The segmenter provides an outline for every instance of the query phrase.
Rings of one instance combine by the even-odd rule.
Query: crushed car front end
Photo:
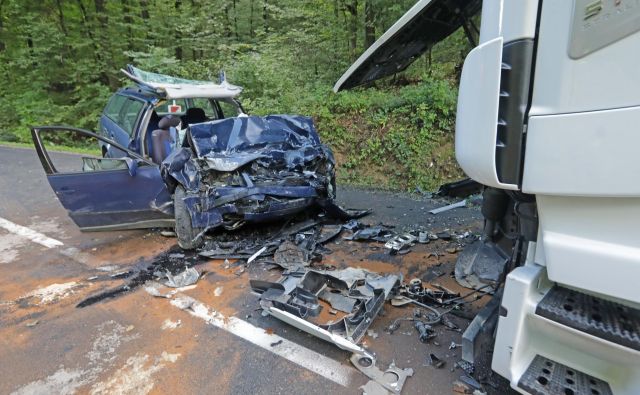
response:
[[[221,227],[235,229],[248,222],[260,222],[276,220],[292,215],[315,205],[326,206],[335,196],[335,163],[331,148],[321,143],[311,118],[297,115],[273,115],[264,117],[240,117],[190,125],[183,146],[172,153],[161,165],[163,177],[171,191],[181,188],[184,192],[183,202],[195,237],[210,229]]]

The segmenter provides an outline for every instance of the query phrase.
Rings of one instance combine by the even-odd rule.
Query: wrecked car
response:
[[[204,230],[221,226],[227,229],[234,229],[248,222],[261,222],[286,217],[299,212],[316,203],[332,199],[335,195],[334,159],[330,149],[322,144],[310,118],[300,116],[275,115],[264,117],[240,117],[191,125],[187,133],[185,146],[174,151],[161,163],[162,174],[168,187],[174,194],[176,226],[180,244],[184,249],[199,246]]]
[[[32,139],[50,185],[74,222],[84,231],[131,229],[159,227],[175,227],[180,246],[189,249],[199,247],[206,231],[215,228],[235,229],[245,223],[278,220],[314,206],[322,206],[330,216],[347,216],[331,201],[335,197],[334,162],[332,151],[321,143],[311,119],[303,116],[275,115],[264,117],[246,116],[235,98],[242,89],[222,80],[220,84],[178,79],[129,67],[125,74],[138,86],[117,92],[107,106],[101,118],[99,133],[66,126],[32,127]],[[71,143],[82,151],[81,155],[57,153],[57,147]],[[234,104],[238,115],[227,119],[221,103]],[[210,104],[210,118],[201,107],[193,107],[202,100]],[[191,118],[195,108],[206,117]],[[169,112],[154,123],[167,108]]]

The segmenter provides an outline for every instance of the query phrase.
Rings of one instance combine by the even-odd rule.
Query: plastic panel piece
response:
[[[561,364],[537,354],[527,369],[518,382],[518,387],[526,391],[531,394],[537,395],[576,394],[611,395],[613,394],[608,383],[604,381]]]
[[[485,185],[503,189],[517,190],[518,186],[514,184],[507,184],[499,181],[496,168],[496,147],[498,143],[497,127],[502,63],[503,39],[499,37],[480,45],[472,50],[465,60],[462,73],[458,100],[456,126],[455,147],[457,161],[468,176]]]
[[[640,351],[640,311],[617,303],[601,299],[593,296],[569,289],[556,286],[550,290],[541,302],[537,305],[536,314],[575,329],[612,342],[624,346]]]

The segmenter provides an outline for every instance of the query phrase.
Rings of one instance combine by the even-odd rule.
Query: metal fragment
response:
[[[393,361],[385,371],[382,371],[376,367],[376,360],[373,356],[354,353],[350,359],[353,365],[360,371],[372,380],[379,384],[394,394],[400,394],[403,387],[408,377],[413,375],[413,369],[409,368],[402,369],[397,367]]]
[[[448,211],[453,209],[458,208],[466,207],[467,202],[466,199],[456,203],[450,204],[449,205],[434,209],[429,211],[431,214],[437,214]]]

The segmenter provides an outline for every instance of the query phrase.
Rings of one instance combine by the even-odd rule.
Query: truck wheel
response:
[[[183,187],[179,185],[175,188],[174,197],[175,231],[177,236],[179,246],[184,249],[188,250],[197,248],[202,244],[203,240],[202,229],[193,227],[191,222],[191,218],[183,199],[187,195]]]

